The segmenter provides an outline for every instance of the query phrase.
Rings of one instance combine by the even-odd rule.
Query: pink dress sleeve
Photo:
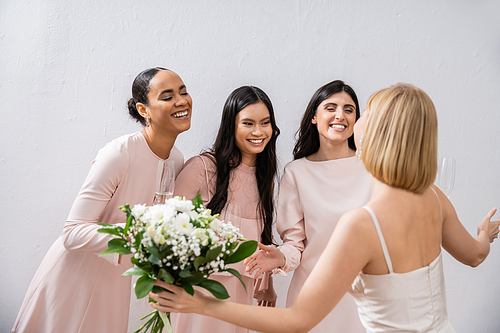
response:
[[[101,227],[96,223],[105,221],[99,221],[100,216],[119,185],[122,178],[127,173],[129,162],[129,155],[122,145],[112,142],[100,150],[92,165],[89,173],[84,183],[73,204],[61,235],[62,236],[63,244],[67,250],[80,251],[87,251],[94,252],[97,256],[103,251],[107,249],[107,244],[111,237],[106,234],[102,234],[96,231]],[[114,265],[119,265],[120,258],[120,254],[111,254],[102,257]]]
[[[196,195],[201,194],[205,206],[211,198],[208,191],[208,180],[213,176],[214,168],[213,162],[210,161],[208,157],[203,157],[198,155],[191,158],[186,162],[176,179],[176,183],[174,192],[174,196],[183,196],[190,200],[192,200]],[[207,170],[205,167],[206,164]]]
[[[285,265],[281,268],[286,272],[294,270],[300,265],[302,253],[305,247],[304,243],[306,236],[304,222],[304,216],[300,202],[298,190],[294,174],[287,168],[285,168],[284,174],[280,182],[279,191],[277,213],[277,220],[276,222],[277,230],[281,237],[283,243],[279,248],[284,255],[286,260]]]

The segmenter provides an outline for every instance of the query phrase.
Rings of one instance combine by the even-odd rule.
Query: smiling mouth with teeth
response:
[[[335,124],[334,125],[330,125],[331,128],[344,129],[348,126]]]
[[[262,143],[264,140],[265,139],[254,140],[248,139],[249,142],[256,144]]]
[[[175,118],[182,118],[187,116],[188,115],[188,111],[187,110],[183,111],[177,112],[172,115]]]

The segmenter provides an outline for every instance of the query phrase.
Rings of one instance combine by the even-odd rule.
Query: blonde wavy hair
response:
[[[434,182],[437,171],[437,142],[438,126],[436,110],[432,101],[426,93],[413,85],[400,83],[377,92],[370,97],[367,104],[368,118],[366,128],[361,147],[362,151],[361,158],[367,170],[378,180],[388,185],[417,193],[421,193],[425,190]]]

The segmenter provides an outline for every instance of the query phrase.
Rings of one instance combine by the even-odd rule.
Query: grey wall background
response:
[[[30,281],[46,252],[61,231],[71,205],[99,148],[115,137],[141,129],[129,119],[125,107],[135,75],[147,67],[164,66],[180,73],[194,100],[192,129],[178,137],[177,144],[187,158],[198,153],[214,141],[224,100],[233,89],[244,84],[256,85],[265,90],[273,101],[282,133],[278,141],[281,168],[291,160],[294,135],[307,102],[317,88],[334,79],[342,79],[355,88],[363,109],[370,94],[397,82],[409,82],[421,87],[431,96],[439,112],[439,155],[456,158],[458,166],[454,192],[451,198],[466,228],[475,236],[477,225],[490,208],[500,205],[499,147],[500,105],[500,2],[463,0],[381,1],[328,1],[324,0],[266,1],[123,1],[1,0],[0,5],[0,95],[1,109],[0,194],[2,282],[0,286],[0,332],[10,331]],[[458,332],[500,332],[499,309],[500,244],[494,244],[488,259],[476,270],[463,266],[446,254],[445,262],[449,315]],[[135,327],[145,305],[133,301],[129,332]],[[279,278],[276,283],[283,305],[288,280]]]

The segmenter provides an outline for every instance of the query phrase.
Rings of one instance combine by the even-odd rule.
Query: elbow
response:
[[[470,266],[474,268],[477,267],[486,259],[487,255],[488,254],[479,254],[479,255],[475,257],[472,261],[468,263],[469,265]]]
[[[66,223],[60,236],[62,244],[66,250],[71,251],[71,250],[75,250],[76,246],[71,235],[73,230],[72,226],[68,225],[68,223]]]
[[[295,326],[291,331],[291,332],[296,333],[305,333],[309,332],[312,328],[312,327],[304,325],[295,325]]]
[[[487,246],[482,247],[477,250],[476,254],[467,264],[472,267],[474,268],[478,266],[485,260],[489,253],[490,248],[488,243]]]
[[[322,318],[316,322],[312,320],[306,312],[302,311],[299,313],[293,311],[294,304],[292,308],[286,308],[291,310],[291,315],[286,322],[288,324],[283,325],[284,331],[292,333],[305,333],[310,331],[313,327],[317,325]]]
[[[68,234],[63,231],[61,234],[61,238],[62,244],[66,250],[70,251],[73,250],[73,247],[70,241],[69,240]]]

